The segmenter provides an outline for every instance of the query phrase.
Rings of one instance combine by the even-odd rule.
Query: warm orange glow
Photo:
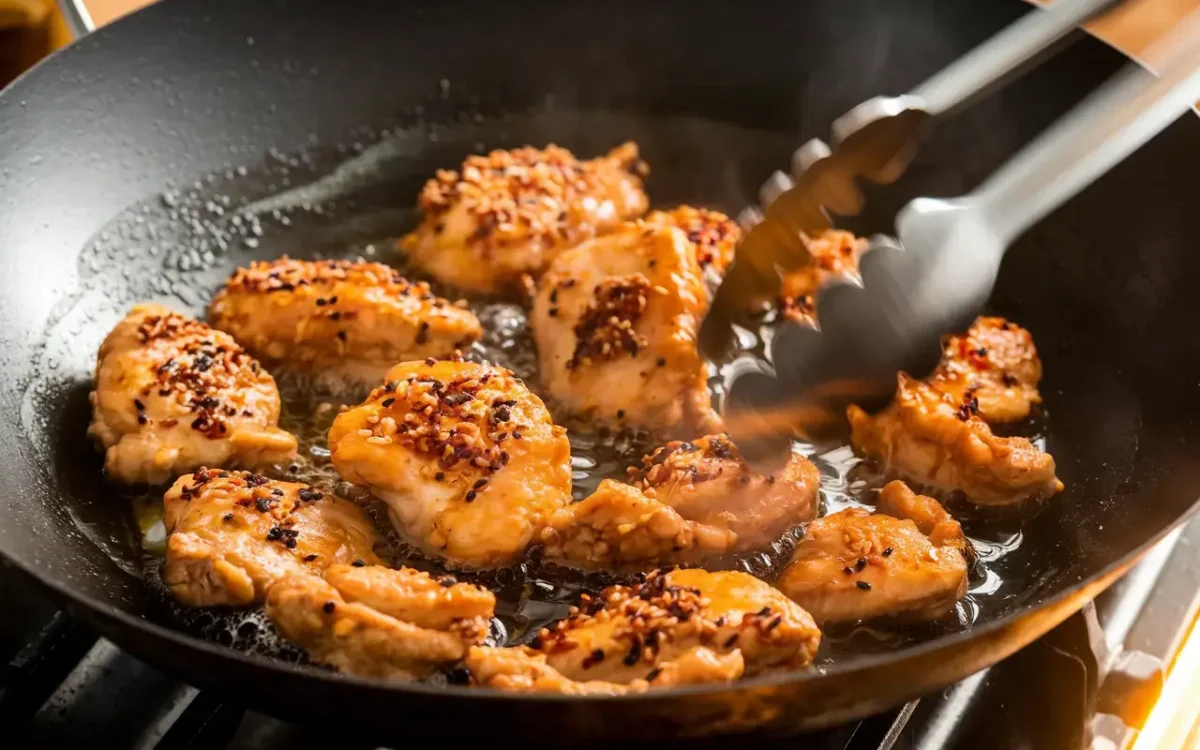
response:
[[[1200,631],[1194,624],[1170,672],[1161,695],[1134,744],[1134,750],[1173,750],[1184,747],[1200,715]]]

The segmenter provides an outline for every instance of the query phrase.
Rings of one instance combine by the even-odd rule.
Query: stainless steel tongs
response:
[[[1168,126],[1200,98],[1200,15],[1197,11],[1153,50],[1162,73],[1157,80],[1133,63],[1051,127],[969,195],[950,200],[914,199],[897,214],[895,237],[874,236],[860,263],[861,283],[834,283],[816,295],[816,327],[786,326],[772,341],[770,366],[746,359],[732,369],[724,411],[729,429],[751,455],[796,434],[812,436],[839,422],[847,403],[878,403],[893,391],[898,369],[920,377],[936,364],[942,335],[967,328],[990,295],[1004,251],[1012,240]],[[807,239],[831,226],[827,213],[853,214],[863,205],[854,179],[893,180],[907,167],[928,119],[959,106],[1066,32],[1069,17],[1071,26],[1108,3],[1059,1],[1051,10],[1019,22],[904,97],[871,99],[841,118],[834,125],[836,152],[814,141],[797,151],[792,180],[776,176],[763,187],[763,218],[748,229],[702,329],[702,341],[710,355],[723,353],[724,333],[750,301],[777,293],[781,273],[807,263]]]

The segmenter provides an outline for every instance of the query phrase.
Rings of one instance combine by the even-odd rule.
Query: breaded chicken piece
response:
[[[496,599],[490,592],[472,584],[457,583],[449,577],[434,579],[425,573],[403,568],[333,566],[325,571],[323,578],[306,574],[291,574],[270,588],[265,610],[280,634],[304,648],[312,660],[350,674],[403,681],[423,677],[434,669],[462,660],[468,647],[485,641]]]
[[[811,664],[822,636],[807,612],[769,585],[745,573],[731,571],[715,572],[690,569],[648,574],[644,582],[631,586],[612,586],[595,599],[585,595],[568,618],[542,630],[530,645],[508,649],[472,649],[466,663],[477,683],[508,690],[590,693],[640,689],[659,684],[666,672],[672,684],[726,681],[777,667],[796,668]]]
[[[733,260],[736,246],[741,236],[741,230],[737,223],[719,211],[682,205],[669,211],[654,211],[645,216],[644,223],[657,226],[669,226],[681,229],[694,249],[696,260],[702,270],[711,273],[719,279]]]
[[[776,585],[821,623],[871,620],[885,615],[914,620],[936,619],[950,613],[967,592],[968,546],[960,525],[933,498],[917,495],[901,482],[893,481],[881,491],[875,515],[863,509],[848,509],[824,517],[810,524]]]
[[[718,428],[719,421],[712,409],[706,369],[697,349],[697,329],[710,299],[692,246],[680,229],[632,223],[561,254],[542,279],[530,317],[540,364],[540,377],[549,395],[572,412],[591,420],[671,432],[706,432]]]
[[[871,416],[855,405],[848,408],[847,415],[851,430],[851,441],[856,450],[881,462],[885,468],[921,485],[947,491],[962,491],[971,502],[982,505],[1004,505],[1031,498],[1046,498],[1062,490],[1063,486],[1056,476],[1054,458],[1022,437],[998,437],[976,413],[973,401],[955,402],[951,397],[928,384],[899,373],[897,393],[892,403],[877,414]]]
[[[270,586],[289,574],[317,573],[334,564],[378,564],[374,550],[379,538],[358,506],[303,484],[277,481],[246,472],[203,469],[178,479],[164,496],[164,524],[168,534],[163,578],[177,600],[188,606],[247,606],[261,602]]]
[[[794,453],[779,472],[768,476],[754,473],[725,434],[715,434],[688,442],[671,442],[643,458],[641,466],[630,469],[630,485],[605,479],[591,496],[567,508],[556,523],[542,535],[546,558],[588,568],[618,568],[623,566],[692,563],[725,553],[761,549],[778,540],[790,528],[813,518],[817,510],[819,471],[809,460]]]
[[[569,504],[571,488],[570,448],[565,429],[554,424],[544,404],[510,370],[490,365],[458,361],[403,362],[388,372],[385,386],[375,389],[365,402],[338,415],[327,437],[334,467],[347,481],[364,486],[388,503],[396,528],[428,553],[471,567],[503,566],[517,559],[555,513]]]
[[[639,175],[646,172],[633,142],[613,148],[607,155],[588,161],[579,161],[567,150],[550,144],[543,150],[527,147],[509,151],[497,150],[485,156],[467,156],[459,171],[440,170],[423,188],[418,202],[424,216],[416,230],[401,240],[400,247],[413,262],[438,279],[467,291],[489,293],[517,286],[525,274],[537,278],[561,251],[601,234],[626,219],[643,215],[648,205]]]
[[[388,368],[400,361],[447,355],[481,338],[482,326],[471,311],[433,295],[427,283],[411,283],[385,264],[340,260],[296,261],[285,257],[271,262],[254,261],[248,268],[238,268],[209,306],[209,320],[214,326],[232,335],[257,357],[272,365],[278,363],[293,369],[334,372],[370,382],[379,382]]]
[[[225,465],[252,468],[288,461],[297,449],[297,438],[277,427],[281,400],[273,377],[228,335],[158,304],[138,304],[108,335],[100,346],[90,400],[93,417],[87,433],[105,449],[105,474],[113,481],[128,484],[157,484],[205,465]]]
[[[942,359],[937,369],[926,382],[958,403],[969,403],[972,410],[982,419],[990,424],[1020,421],[1029,415],[1034,405],[1042,403],[1038,387],[1042,374],[1042,366],[1030,332],[1000,317],[979,317],[965,334],[948,337],[944,345]]]
[[[866,249],[869,242],[847,231],[830,229],[810,241],[807,247],[812,258],[809,264],[785,274],[782,280],[779,307],[783,316],[798,322],[810,322],[814,313],[814,296],[828,278],[835,276],[857,276],[859,258]]]

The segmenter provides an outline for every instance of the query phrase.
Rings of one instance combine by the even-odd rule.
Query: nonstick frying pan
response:
[[[116,644],[191,681],[284,716],[344,720],[398,737],[475,735],[547,742],[571,735],[599,739],[698,735],[747,730],[793,732],[865,715],[956,680],[1006,656],[1060,622],[1122,573],[1140,553],[1184,518],[1200,493],[1200,311],[1192,279],[1200,279],[1200,217],[1189,196],[1200,155],[1200,123],[1189,115],[1022,239],[1006,259],[992,307],[1033,330],[1044,360],[1049,445],[1068,489],[1022,526],[1023,543],[1001,568],[1005,582],[982,603],[975,627],[891,650],[848,657],[814,670],[631,697],[584,700],[366,681],[247,654],[187,635],[152,618],[155,602],[138,573],[139,550],[123,506],[103,484],[98,457],[84,439],[90,372],[100,338],[135,300],[156,299],[197,313],[231,266],[253,256],[310,254],[402,230],[421,180],[475,148],[558,142],[585,154],[636,138],[654,171],[648,189],[658,203],[686,200],[734,210],[752,201],[757,184],[835,116],[872,94],[902,92],[1027,10],[1016,0],[709,3],[609,1],[601,4],[260,0],[167,0],[94,33],[42,63],[0,97],[0,553]],[[940,128],[900,184],[873,192],[858,230],[880,230],[908,195],[955,195],[970,187],[1121,64],[1119,53],[1082,37],[1049,63]],[[254,202],[262,221],[233,222],[234,207]],[[290,206],[291,228],[272,218],[279,206]]]

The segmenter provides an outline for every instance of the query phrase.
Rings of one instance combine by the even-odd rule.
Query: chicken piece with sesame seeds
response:
[[[465,663],[477,683],[507,690],[570,692],[636,691],[663,684],[689,684],[726,681],[775,668],[799,668],[811,664],[822,636],[808,613],[770,585],[742,572],[689,569],[649,574],[643,582],[630,586],[612,586],[594,598],[585,595],[568,618],[542,630],[529,645],[507,649],[472,648]]]
[[[179,478],[164,496],[164,524],[168,533],[163,578],[177,600],[188,606],[247,606],[261,602],[274,582],[289,574],[318,573],[334,564],[379,564],[374,548],[380,542],[371,524],[357,505],[302,484],[272,480],[247,472],[204,469]]]
[[[237,269],[209,306],[209,320],[214,326],[230,334],[262,361],[300,370],[331,372],[360,381],[378,382],[389,367],[400,361],[447,355],[479,339],[483,331],[477,317],[462,305],[434,296],[425,282],[410,282],[386,264],[340,260],[293,260],[286,257],[268,262],[254,261],[249,267]]]
[[[345,480],[368,488],[388,504],[395,528],[425,551],[466,567],[494,567],[513,563],[556,513],[569,504],[571,489],[570,448],[565,429],[554,424],[543,402],[506,368],[468,362],[428,360],[402,363],[389,370],[385,386],[375,389],[363,403],[338,415],[327,437],[334,467]]]
[[[560,251],[604,233],[623,220],[644,214],[648,204],[640,176],[647,170],[639,159],[637,145],[631,142],[612,149],[607,155],[580,162],[570,151],[551,144],[544,149],[528,147],[467,157],[459,171],[442,170],[424,186],[418,202],[424,216],[416,230],[401,240],[400,246],[410,260],[441,281],[467,291],[490,293],[520,286],[522,276],[538,277]]]
[[[858,273],[858,260],[867,247],[867,241],[847,231],[830,229],[810,241],[808,247],[811,258],[809,263],[784,275],[780,292],[779,309],[783,316],[796,322],[806,323],[813,321],[814,309],[814,297],[829,278],[840,276],[856,277]]]
[[[684,232],[694,251],[697,262],[702,270],[719,280],[733,260],[736,246],[741,236],[741,230],[737,223],[721,212],[713,210],[683,205],[668,211],[653,211],[644,218],[645,224],[676,227]]]
[[[705,365],[697,349],[697,331],[710,299],[694,248],[680,228],[630,223],[611,233],[567,251],[558,257],[542,280],[531,311],[532,332],[538,351],[541,381],[554,401],[584,418],[622,426],[641,427],[660,432],[697,434],[719,429],[719,419],[712,409]]]
[[[436,668],[462,660],[470,646],[485,642],[496,603],[493,593],[474,584],[459,583],[449,576],[437,578],[409,568],[393,569],[380,566],[361,567],[338,565],[325,569],[323,577],[309,574],[290,574],[271,587],[266,600],[266,612],[282,636],[304,648],[312,660],[350,674],[401,681],[421,678]]]
[[[892,481],[880,493],[875,514],[860,508],[842,510],[811,523],[775,585],[822,623],[867,620],[888,616],[911,620],[933,620],[950,613],[966,594],[970,549],[960,526],[935,499],[914,494],[903,482]]]
[[[87,433],[105,450],[105,474],[113,481],[128,484],[158,484],[204,465],[225,465],[255,468],[289,460],[296,453],[297,439],[277,426],[281,400],[273,377],[228,335],[158,304],[138,304],[107,336],[100,346],[90,400],[93,417]]]
[[[614,568],[699,562],[725,553],[762,549],[775,542],[791,528],[812,519],[816,515],[820,473],[809,460],[795,452],[775,475],[755,474],[725,434],[713,434],[689,442],[670,442],[643,458],[640,466],[629,469],[630,485],[605,479],[591,496],[561,512],[559,520],[542,534],[547,559],[587,568]]]
[[[997,436],[985,421],[975,414],[969,402],[963,403],[927,383],[899,373],[896,395],[890,405],[873,416],[853,404],[847,411],[851,432],[851,442],[855,449],[880,463],[884,468],[920,485],[944,491],[960,491],[972,502],[981,505],[1002,505],[1052,496],[1064,488],[1056,476],[1054,458],[1025,438]]]
[[[965,334],[946,337],[940,365],[927,380],[929,385],[960,403],[967,403],[972,411],[990,425],[1019,421],[1028,417],[1034,406],[1041,403],[1038,385],[1042,375],[1042,366],[1030,331],[999,317],[979,317]]]

